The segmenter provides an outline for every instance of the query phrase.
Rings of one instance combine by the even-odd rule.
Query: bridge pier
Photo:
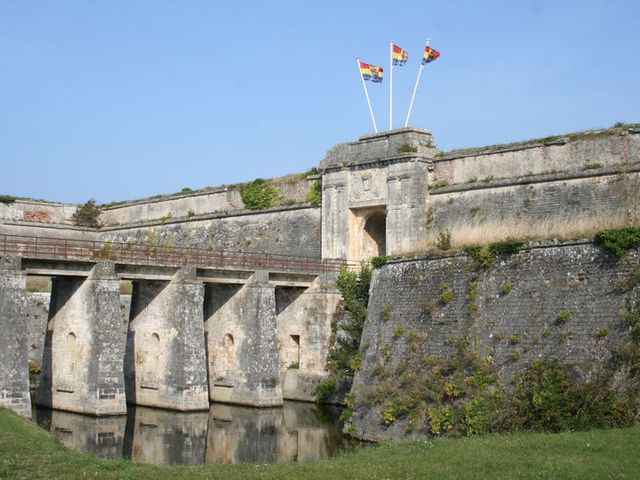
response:
[[[204,306],[209,372],[210,397],[212,401],[248,405],[260,407],[278,406],[283,404],[276,325],[275,286],[268,283],[268,271],[256,271],[246,285],[207,285]]]
[[[93,267],[88,277],[55,277],[52,282],[52,290],[37,404],[52,408],[95,415],[125,415],[126,409],[122,360],[124,354],[124,339],[121,333],[119,306],[119,281],[115,274],[114,263],[100,262]]]
[[[280,366],[283,385],[283,398],[292,400],[315,401],[314,391],[317,385],[327,377],[325,369],[332,332],[332,323],[338,324],[340,295],[335,286],[336,273],[320,275],[309,288],[277,287],[276,292],[277,320],[277,332],[280,351]]]
[[[129,327],[127,337],[124,367],[127,389],[127,403],[184,411],[205,410],[209,409],[206,360],[203,325],[203,286],[195,280],[195,267],[183,267],[176,273],[171,281],[134,280]]]
[[[28,347],[25,332],[25,324],[27,320],[24,315],[26,284],[26,275],[20,269],[20,258],[15,256],[0,256],[0,329],[1,333],[0,338],[0,405],[11,409],[24,416],[31,417],[31,404],[29,388]]]

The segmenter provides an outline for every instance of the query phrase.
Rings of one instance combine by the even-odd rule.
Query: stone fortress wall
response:
[[[0,234],[43,236],[210,249],[363,260],[378,254],[405,257],[433,249],[484,243],[512,237],[577,238],[604,228],[638,224],[640,189],[640,128],[635,125],[536,141],[442,153],[438,152],[429,131],[409,128],[363,137],[358,141],[333,147],[319,166],[322,177],[322,207],[304,203],[310,186],[318,177],[302,175],[278,182],[286,200],[284,206],[262,211],[246,210],[237,189],[228,187],[140,201],[104,208],[101,218],[104,227],[94,230],[70,226],[71,206],[19,200],[8,206],[0,204]],[[289,398],[311,399],[313,387],[322,376],[330,342],[343,312],[331,278],[322,278],[310,288],[272,286],[258,272],[247,286],[204,286],[203,301],[208,366],[217,376],[210,390],[216,399],[224,399],[230,372],[243,377],[246,385],[262,385]],[[375,316],[382,300],[392,309],[405,312],[396,320],[412,329],[416,312],[404,311],[402,291],[432,294],[445,270],[455,277],[446,280],[465,289],[464,280],[457,268],[466,261],[422,260],[412,263],[406,259],[383,270],[393,276],[379,278],[372,291],[372,307],[365,335],[386,335],[386,325],[381,326]],[[552,292],[561,280],[546,275],[560,263],[565,274],[573,272],[572,261],[580,265],[597,254],[582,246],[559,250],[557,256],[531,254],[530,266],[540,282]],[[578,272],[578,283],[599,276],[618,276],[627,271],[600,259],[596,269],[587,265]],[[521,299],[523,311],[530,307],[530,289],[498,301],[500,315],[511,320],[512,299]],[[587,324],[576,318],[577,348],[587,348]],[[468,322],[456,323],[451,316],[451,325],[442,328],[441,340]],[[583,290],[562,290],[568,301],[582,301]],[[505,336],[525,326],[514,323],[503,325]],[[269,359],[269,371],[259,372],[260,357]],[[367,437],[366,413],[360,412],[364,423],[356,427]],[[484,322],[483,332],[492,319],[470,321],[473,325]],[[374,359],[366,357],[363,372],[368,371]],[[252,366],[241,365],[244,351]],[[278,399],[264,398],[264,405],[278,403]],[[438,340],[428,348],[440,349],[444,344]],[[398,296],[388,298],[385,292],[398,290]],[[240,312],[262,312],[250,318]],[[496,286],[487,278],[487,292]],[[546,311],[539,321],[545,322],[551,313]],[[574,348],[571,342],[556,348]],[[525,283],[514,273],[514,282]],[[605,324],[613,322],[609,311]],[[495,307],[487,301],[486,312]],[[247,341],[256,336],[258,344]]]
[[[370,293],[370,304],[361,342],[362,366],[355,376],[351,392],[356,401],[352,421],[355,435],[371,440],[395,440],[416,438],[427,434],[427,425],[409,432],[409,414],[388,425],[383,423],[383,411],[401,389],[403,369],[428,369],[429,362],[450,358],[456,350],[458,340],[467,339],[483,358],[495,366],[500,386],[511,393],[515,375],[523,372],[533,361],[545,358],[557,358],[568,367],[574,378],[583,381],[591,379],[611,358],[614,351],[629,340],[629,326],[624,320],[624,312],[640,307],[640,251],[632,251],[620,261],[588,241],[561,243],[543,242],[525,247],[514,255],[498,255],[491,267],[478,269],[469,255],[457,254],[440,258],[426,257],[394,262],[374,271]],[[615,375],[623,386],[629,372],[622,367]],[[442,295],[445,290],[451,292],[447,298]]]
[[[451,235],[451,245],[480,244],[507,237],[562,238],[574,238],[607,228],[615,228],[640,222],[640,128],[628,127],[552,138],[544,140],[453,152],[436,156],[430,182],[427,239],[428,245],[436,244],[441,233]]]

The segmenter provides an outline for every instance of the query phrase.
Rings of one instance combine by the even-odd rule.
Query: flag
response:
[[[361,73],[364,80],[369,80],[375,83],[381,83],[383,79],[383,73],[384,71],[382,67],[377,66],[365,63],[361,61],[359,63]]]
[[[404,66],[408,59],[408,52],[397,45],[393,44],[392,51],[392,55],[393,65]]]
[[[435,60],[440,56],[440,52],[437,51],[426,45],[422,61],[422,65],[424,65],[431,62]]]

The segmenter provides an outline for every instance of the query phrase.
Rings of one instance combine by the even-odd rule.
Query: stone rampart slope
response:
[[[441,258],[427,258],[394,262],[375,271],[371,286],[369,308],[361,343],[362,367],[355,376],[351,393],[355,399],[351,430],[356,436],[373,440],[397,440],[426,436],[429,429],[429,421],[408,427],[409,415],[384,418],[384,411],[397,397],[403,387],[405,368],[416,368],[416,364],[409,365],[409,358],[418,358],[420,366],[411,374],[424,378],[439,360],[451,358],[460,339],[468,339],[471,348],[496,368],[499,384],[509,393],[515,376],[537,359],[556,358],[568,366],[573,376],[582,381],[592,378],[599,367],[610,359],[613,350],[628,341],[628,325],[621,317],[627,309],[637,308],[640,301],[640,250],[632,251],[619,261],[589,242],[580,242],[571,244],[551,244],[524,249],[514,255],[498,255],[489,269],[478,268],[473,259],[464,254]],[[624,384],[625,376],[620,372],[620,384]]]

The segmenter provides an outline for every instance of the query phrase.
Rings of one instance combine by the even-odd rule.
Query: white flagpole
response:
[[[424,62],[423,64],[421,60],[421,64],[420,67],[414,88],[409,108],[404,127],[407,127],[411,113],[413,104],[414,102],[417,89],[422,72],[424,67]],[[425,48],[429,46],[430,40],[429,38],[426,43],[426,47]]]
[[[375,133],[379,133],[378,132],[374,116],[372,109],[371,104],[366,86],[364,78],[362,75],[360,68],[360,62],[359,58],[356,58],[357,65],[358,69],[358,73],[362,81],[362,83],[367,101],[370,113],[374,128]]]
[[[389,81],[390,89],[390,96],[389,119],[389,130],[393,130],[392,123],[393,101],[392,102],[393,92],[393,86],[392,88],[393,82],[393,40],[390,43],[390,83]]]

